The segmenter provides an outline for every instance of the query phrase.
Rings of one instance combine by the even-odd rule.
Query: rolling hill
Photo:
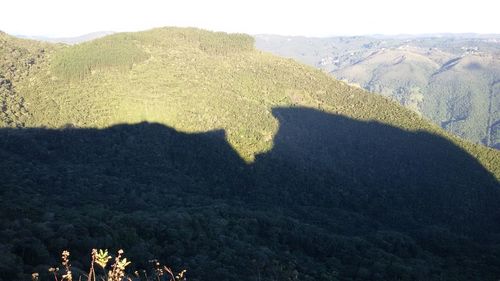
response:
[[[115,33],[116,32],[108,31],[100,31],[98,32],[94,32],[75,37],[53,37],[33,36],[29,36],[19,35],[15,37],[17,37],[25,39],[35,40],[53,43],[61,43],[73,45],[71,44],[77,44],[96,39]]]
[[[252,36],[220,33],[188,28],[160,28],[138,33],[120,33],[72,46],[19,39],[0,33],[0,87],[2,110],[0,137],[0,221],[4,227],[0,230],[0,280],[26,279],[34,271],[46,278],[46,269],[56,263],[60,250],[70,249],[76,273],[89,262],[84,258],[93,247],[116,249],[123,246],[136,271],[148,267],[148,260],[157,259],[179,268],[188,268],[189,280],[493,280],[500,275],[500,232],[498,204],[500,200],[500,151],[461,140],[395,102],[337,80],[312,67],[256,50]]]
[[[500,77],[500,52],[498,36],[451,35],[420,37],[367,37],[299,38],[262,35],[256,37],[258,48],[301,61],[327,71],[337,78],[361,86],[369,91],[382,94],[419,113],[445,129],[463,138],[495,148],[499,148],[500,142],[498,138],[499,102],[497,96],[497,84]]]

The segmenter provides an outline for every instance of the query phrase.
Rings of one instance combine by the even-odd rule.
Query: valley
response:
[[[289,57],[321,69],[337,78],[375,93],[384,95],[415,111],[448,131],[465,139],[499,149],[498,129],[496,122],[500,119],[497,83],[500,78],[500,40],[497,35],[449,34],[424,36],[370,36],[319,38],[289,37],[266,35],[256,35],[256,47],[284,57]]]

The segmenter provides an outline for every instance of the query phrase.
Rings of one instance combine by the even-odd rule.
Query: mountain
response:
[[[463,138],[495,148],[500,148],[499,125],[500,116],[497,84],[500,79],[500,42],[498,35],[476,35],[472,34],[453,35],[416,36],[393,36],[313,38],[262,35],[256,36],[256,44],[257,48],[295,59],[328,72],[339,79],[345,80],[373,92],[382,94],[419,113],[445,129]]]
[[[35,40],[53,43],[61,43],[73,45],[73,44],[77,44],[96,39],[115,33],[116,32],[108,31],[102,31],[98,32],[94,32],[74,37],[56,37],[34,36],[30,36],[18,35],[19,38]]]
[[[75,276],[88,265],[88,254],[91,248],[125,249],[133,271],[149,268],[148,260],[157,259],[179,269],[188,268],[188,280],[495,280],[500,276],[500,214],[497,207],[500,200],[500,152],[457,138],[395,102],[337,80],[315,68],[255,50],[253,37],[241,34],[216,33],[190,28],[160,28],[138,33],[120,33],[72,46],[19,39],[0,33],[0,88],[2,109],[0,135],[0,250],[0,280],[25,280],[35,271],[48,281],[47,268],[56,265],[60,251],[70,249]]]

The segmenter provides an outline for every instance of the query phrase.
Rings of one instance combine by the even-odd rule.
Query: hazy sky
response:
[[[176,1],[144,0],[137,1],[121,0],[6,0],[1,2],[0,30],[13,34],[26,35],[61,36],[75,36],[96,31],[134,31],[163,26],[193,26],[212,30],[253,34],[266,33],[289,35],[317,36],[367,34],[434,33],[450,32],[457,33],[471,32],[480,33],[500,33],[500,20],[498,16],[500,1],[496,0],[453,1],[431,0],[359,0],[325,1],[315,0],[293,1],[251,0],[247,1],[231,0],[180,0]]]

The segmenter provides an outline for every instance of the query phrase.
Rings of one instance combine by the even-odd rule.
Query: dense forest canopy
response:
[[[338,81],[311,67],[254,50],[250,36],[215,33],[194,29],[164,28],[145,32],[116,34],[75,46],[47,44],[0,35],[0,90],[3,108],[0,135],[0,280],[27,280],[33,271],[48,281],[48,268],[57,264],[61,250],[71,250],[74,272],[88,268],[90,249],[100,248],[112,251],[123,248],[132,262],[130,270],[146,269],[149,260],[157,259],[177,270],[188,269],[188,280],[496,280],[500,275],[500,214],[499,209],[500,152],[455,138],[396,103]]]

